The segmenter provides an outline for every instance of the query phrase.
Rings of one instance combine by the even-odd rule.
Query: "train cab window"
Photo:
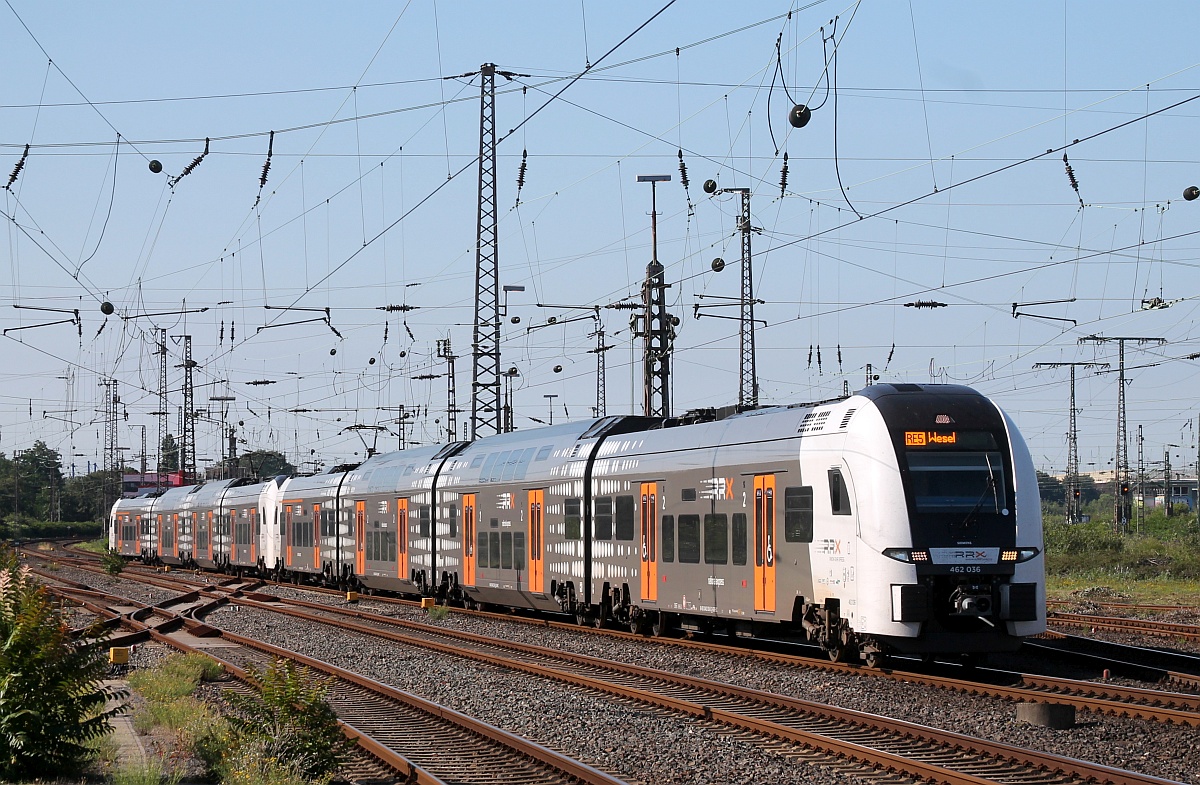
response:
[[[617,540],[630,541],[635,538],[635,527],[636,511],[635,498],[631,496],[616,496],[615,531]]]
[[[489,536],[488,532],[477,532],[476,553],[479,559],[479,566],[486,567],[489,563],[487,554],[488,550]]]
[[[579,540],[582,536],[581,523],[582,519],[581,514],[581,499],[577,498],[569,498],[564,500],[564,535],[567,540]]]
[[[811,486],[787,487],[784,491],[785,524],[784,529],[785,541],[794,542],[811,543],[813,539],[813,490]]]
[[[699,515],[679,515],[678,520],[678,547],[679,563],[699,563],[701,555],[700,520]]]
[[[704,560],[706,564],[728,564],[728,517],[724,514],[705,514],[704,519]]]
[[[429,505],[421,505],[419,508],[419,536],[424,537],[430,537],[431,509]]]
[[[697,489],[693,488],[683,488],[681,491],[681,501],[686,502],[692,502],[697,500]]]
[[[454,538],[458,537],[458,508],[456,504],[452,503],[447,506],[448,534],[449,537]]]
[[[525,532],[513,532],[513,561],[517,570],[524,569],[526,563]]]
[[[675,533],[674,516],[668,515],[663,515],[661,521],[660,539],[661,547],[661,560],[665,563],[669,563],[674,562],[675,548]]]
[[[746,513],[733,513],[732,518],[732,564],[737,565],[747,565],[747,537],[748,527]]]
[[[488,567],[495,569],[499,569],[501,564],[501,555],[500,532],[489,532]]]
[[[834,515],[843,515],[848,516],[852,514],[848,489],[840,469],[834,467],[828,471],[828,477],[831,505],[831,510]]]
[[[512,532],[505,531],[501,533],[500,557],[501,561],[500,565],[501,569],[513,569],[513,549]]]
[[[611,540],[613,535],[613,497],[596,497],[595,502],[594,533],[594,540]]]

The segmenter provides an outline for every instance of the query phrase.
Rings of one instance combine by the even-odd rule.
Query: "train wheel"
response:
[[[575,614],[576,621],[577,625],[582,626],[587,626],[589,622],[588,615],[585,610],[577,610]]]
[[[849,647],[838,643],[831,648],[826,650],[828,656],[831,661],[840,663],[845,662],[849,659]]]
[[[657,612],[652,618],[650,630],[654,637],[664,637],[669,634],[672,622],[671,615],[665,612]]]
[[[868,668],[876,669],[881,668],[887,663],[887,656],[884,652],[873,650],[865,653],[864,657],[865,663]]]

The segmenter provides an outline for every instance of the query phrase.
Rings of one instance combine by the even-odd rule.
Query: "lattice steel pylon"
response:
[[[753,229],[751,223],[749,188],[724,189],[741,195],[741,209],[738,220],[738,225],[741,236],[741,281],[739,342],[740,353],[739,408],[754,408],[758,407],[759,395],[756,367],[755,329],[751,239]]]
[[[183,475],[185,485],[195,481],[196,472],[195,418],[193,370],[198,364],[192,359],[192,335],[183,335],[184,359],[182,366],[184,370],[183,403],[180,426],[181,435],[180,454],[180,469]]]
[[[614,348],[605,343],[605,331],[599,315],[599,307],[596,307],[595,319],[596,329],[589,337],[596,337],[597,341],[596,347],[587,351],[597,355],[596,383],[596,404],[594,410],[594,417],[607,417],[606,404],[606,365],[605,354],[609,349]]]
[[[671,417],[670,378],[671,355],[675,323],[666,308],[666,294],[665,269],[657,257],[657,230],[656,187],[658,182],[665,182],[671,179],[669,175],[638,175],[637,182],[650,182],[652,189],[651,229],[652,233],[652,257],[647,266],[642,288],[642,314],[634,319],[641,322],[634,332],[643,339],[643,415],[650,417]]]
[[[167,328],[161,328],[157,331],[160,337],[156,349],[160,359],[159,368],[159,382],[158,393],[159,403],[158,410],[151,413],[158,418],[158,442],[156,472],[156,490],[160,492],[164,489],[164,463],[163,444],[168,432],[167,359]]]
[[[436,340],[436,348],[437,356],[446,361],[447,391],[447,443],[457,442],[457,416],[460,412],[456,399],[455,363],[457,356],[453,354],[450,337]]]
[[[1034,364],[1034,368],[1047,368],[1068,367],[1070,371],[1070,393],[1067,467],[1064,484],[1066,523],[1071,524],[1081,521],[1081,498],[1079,474],[1078,436],[1076,398],[1076,367],[1087,367],[1109,368],[1109,363],[1083,362],[1040,362]]]
[[[472,353],[473,362],[471,420],[471,440],[501,431],[500,348],[500,324],[498,294],[498,254],[495,102],[495,85],[496,65],[488,63],[481,66],[481,92],[475,308]]]
[[[1161,345],[1166,343],[1166,339],[1155,337],[1109,337],[1094,335],[1078,339],[1080,343],[1104,343],[1114,341],[1118,342],[1119,373],[1118,377],[1117,440],[1114,468],[1115,492],[1114,531],[1120,533],[1126,531],[1131,515],[1132,507],[1131,492],[1121,490],[1130,488],[1129,448],[1126,416],[1125,379],[1125,343],[1130,340],[1140,344],[1153,343]]]

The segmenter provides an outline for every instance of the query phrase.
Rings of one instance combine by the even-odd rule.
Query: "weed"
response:
[[[450,614],[450,610],[448,606],[436,605],[426,610],[427,615],[430,621],[441,621],[446,619]]]
[[[124,569],[126,565],[125,559],[115,551],[106,550],[101,558],[101,565],[107,574],[116,576],[121,573]]]
[[[127,765],[119,768],[112,774],[112,785],[175,785],[181,780],[181,775],[173,771],[165,771],[161,762],[157,760],[148,760],[142,765]]]

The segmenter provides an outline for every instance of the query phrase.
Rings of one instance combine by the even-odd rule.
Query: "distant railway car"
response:
[[[1032,459],[1013,423],[994,403],[969,388],[950,385],[877,384],[836,402],[750,410],[722,418],[704,411],[673,419],[615,416],[385,454],[322,474],[247,485],[233,481],[170,490],[158,499],[125,499],[113,506],[111,545],[121,553],[223,569],[244,569],[330,584],[434,596],[445,602],[563,611],[588,624],[616,623],[661,634],[675,627],[740,635],[799,634],[823,647],[834,660],[859,656],[874,664],[891,652],[968,655],[1010,649],[1046,628],[1040,502]]]
[[[154,494],[144,494],[135,498],[123,499],[115,505],[110,515],[109,538],[109,548],[120,555],[128,557],[140,557],[152,549],[152,510],[156,499]]]

